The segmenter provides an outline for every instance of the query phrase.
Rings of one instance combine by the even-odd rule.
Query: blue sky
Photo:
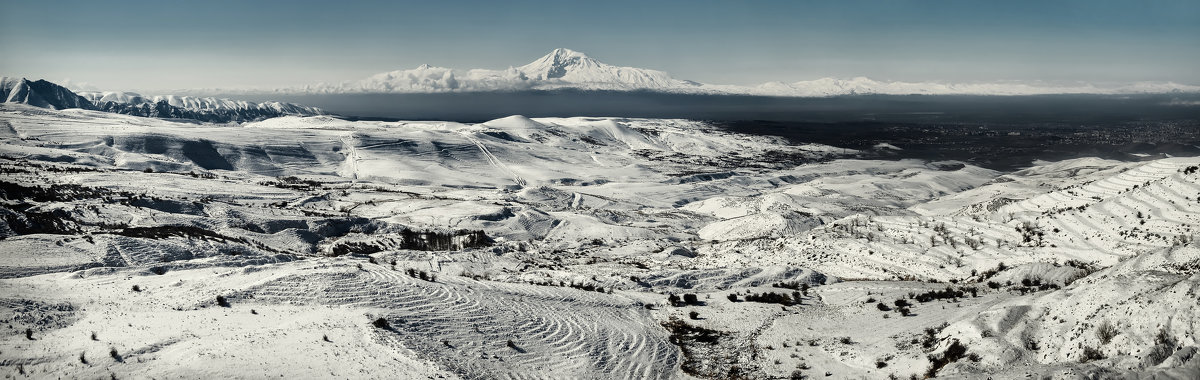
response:
[[[606,63],[664,70],[678,78],[718,84],[754,84],[772,80],[793,81],[830,77],[866,76],[884,80],[1122,82],[1161,80],[1200,85],[1200,1],[743,1],[429,1],[413,2],[317,1],[0,1],[0,74],[83,82],[107,89],[152,90],[204,87],[271,87],[359,79],[378,72],[415,67],[423,63],[458,68],[503,68],[525,64],[559,46],[581,51]]]

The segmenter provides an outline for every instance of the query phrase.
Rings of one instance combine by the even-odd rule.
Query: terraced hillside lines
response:
[[[492,166],[506,173],[512,178],[515,183],[521,186],[526,186],[526,181],[514,172],[502,161],[487,148],[483,143],[466,133],[463,133],[462,136],[474,144]]]
[[[458,278],[441,278],[436,283],[414,279],[401,272],[374,265],[364,265],[364,270],[347,267],[336,267],[275,278],[247,289],[241,293],[257,302],[334,305],[378,311],[388,319],[394,331],[381,331],[385,339],[411,349],[467,377],[522,378],[534,372],[546,376],[622,377],[671,378],[679,359],[677,349],[666,341],[664,333],[655,329],[648,314],[640,305],[622,297],[564,288],[482,282]]]
[[[1127,170],[1115,175],[1082,185],[1077,188],[1057,190],[1010,205],[1000,208],[997,213],[1041,212],[1057,208],[1077,206],[1096,202],[1098,197],[1103,200],[1115,197],[1126,191],[1149,182],[1161,180],[1175,174],[1191,160],[1194,164],[1196,160],[1180,159],[1160,160],[1134,166]]]

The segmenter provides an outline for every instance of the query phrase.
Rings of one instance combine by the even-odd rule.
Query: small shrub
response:
[[[384,318],[383,317],[379,317],[372,322],[372,325],[377,328],[384,329],[391,329],[390,323]]]
[[[848,337],[841,337],[839,341],[843,344],[849,345],[854,344],[854,343],[851,338],[847,336]]]
[[[1086,347],[1084,347],[1083,352],[1079,360],[1080,363],[1085,363],[1096,360],[1101,360],[1105,358],[1102,352],[1098,349],[1088,346]]]
[[[937,336],[942,330],[949,325],[945,323],[937,327],[932,327],[924,329],[924,336],[920,341],[922,348],[927,350],[932,348],[938,341]]]
[[[1175,352],[1177,341],[1164,329],[1160,329],[1155,338],[1155,346],[1152,347],[1144,360],[1145,364],[1151,366],[1160,364],[1168,358]]]
[[[696,311],[691,311],[689,314],[689,318],[693,320],[698,320],[699,318],[699,313]]]
[[[232,306],[228,303],[228,302],[225,297],[218,295],[216,298],[216,302],[218,306],[227,308]]]
[[[669,294],[667,299],[669,304],[676,307],[682,306],[682,302],[679,296],[678,296],[674,294]]]
[[[1111,342],[1114,337],[1119,334],[1116,326],[1105,320],[1100,323],[1097,327],[1096,331],[1096,335],[1100,340],[1102,345],[1105,345]]]
[[[116,348],[110,348],[110,355],[114,360],[118,362],[122,362],[122,358],[118,352]]]
[[[876,364],[876,368],[882,369],[883,368],[887,367],[887,363],[884,361],[877,361]]]
[[[88,360],[86,359],[85,352],[81,352],[80,356],[79,354],[79,359],[82,364],[87,365],[89,364]]]
[[[927,357],[931,364],[925,375],[926,378],[932,378],[936,377],[938,371],[944,367],[967,356],[967,347],[957,340],[954,340],[948,348],[941,355],[930,355]]]
[[[142,290],[140,286],[138,285],[133,285],[132,287],[132,291],[137,292],[141,292]]]
[[[880,303],[877,303],[877,309],[881,311],[889,311],[893,310],[886,304],[882,302],[878,302]]]
[[[1036,340],[1031,337],[1025,339],[1024,344],[1025,348],[1031,351],[1038,351],[1040,348]]]
[[[33,337],[33,333],[32,329],[28,328],[24,331],[26,339],[29,340],[35,340]]]
[[[737,294],[732,293],[728,295],[727,294],[727,299],[731,302],[740,302],[740,300],[737,295]]]

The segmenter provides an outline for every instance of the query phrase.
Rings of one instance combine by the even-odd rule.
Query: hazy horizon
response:
[[[459,69],[499,69],[525,64],[559,46],[581,51],[605,63],[666,71],[676,78],[716,84],[752,85],[770,81],[792,82],[827,77],[868,77],[879,80],[974,82],[999,81],[1117,83],[1148,81],[1200,84],[1194,63],[1200,60],[1200,4],[1194,2],[1072,1],[1044,4],[1036,2],[985,3],[892,1],[883,3],[854,1],[837,3],[763,2],[746,3],[686,2],[567,4],[531,1],[501,4],[448,2],[399,4],[347,1],[333,5],[322,2],[232,2],[180,3],[165,7],[141,0],[112,3],[50,1],[3,4],[0,14],[0,44],[7,53],[0,58],[2,75],[42,78],[76,87],[110,90],[157,91],[193,88],[271,88],[357,80],[376,73],[428,64]]]

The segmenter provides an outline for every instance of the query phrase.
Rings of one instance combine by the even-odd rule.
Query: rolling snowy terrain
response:
[[[424,64],[416,68],[384,72],[359,80],[331,84],[322,83],[298,87],[267,90],[233,90],[209,89],[196,92],[221,94],[240,93],[310,94],[401,93],[487,92],[507,92],[533,90],[645,91],[682,94],[775,96],[782,97],[819,97],[878,94],[885,95],[1031,95],[1054,94],[1128,94],[1200,92],[1200,86],[1166,82],[1146,82],[1101,85],[1085,83],[1000,82],[988,83],[960,83],[881,81],[863,77],[847,78],[825,78],[792,82],[776,81],[753,86],[708,84],[674,78],[664,71],[609,65],[577,51],[559,48],[528,64],[501,70],[483,69],[460,70]]]
[[[1020,171],[1002,172],[955,161],[871,160],[851,149],[736,133],[704,122],[676,119],[507,117],[481,123],[349,121],[329,116],[285,116],[234,125],[165,120],[75,108],[60,110],[5,102],[0,108],[0,368],[7,378],[261,378],[267,377],[410,378],[1132,378],[1193,379],[1200,376],[1200,250],[1194,241],[1200,221],[1200,158],[1178,157],[1136,162],[1083,158],[1036,164]],[[335,91],[432,91],[511,86],[570,86],[619,81],[635,88],[710,88],[655,72],[604,65],[562,49],[526,67],[464,75],[437,68],[391,73]],[[138,104],[162,101],[192,107],[237,107],[184,98],[149,99],[127,94],[84,94],[84,100]]]
[[[31,81],[24,78],[0,77],[0,102],[22,104],[51,109],[84,109],[147,117],[185,119],[209,122],[237,122],[259,120],[286,115],[311,116],[325,114],[321,109],[291,103],[273,102],[259,103],[207,97],[177,96],[145,96],[129,92],[84,92],[76,93],[66,88],[45,80]]]

